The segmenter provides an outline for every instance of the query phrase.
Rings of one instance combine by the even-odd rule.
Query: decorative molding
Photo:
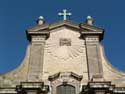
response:
[[[58,73],[51,76],[50,75],[48,79],[51,81],[53,81],[59,78],[63,79],[68,78],[68,80],[70,76],[71,77],[79,81],[83,80],[82,79],[82,76],[80,75],[75,74],[77,73],[69,72],[60,72]]]
[[[47,94],[49,91],[49,86],[48,85],[44,85],[44,83],[42,82],[21,82],[19,86],[18,84],[16,87],[16,90],[17,92],[23,94],[21,93],[26,93],[32,91],[33,93],[33,91],[39,94],[42,93]]]
[[[56,94],[56,90],[58,86],[65,84],[66,86],[66,84],[71,85],[75,87],[76,94],[78,94],[80,91],[80,81],[82,80],[82,76],[80,75],[75,74],[77,73],[69,72],[61,72],[54,75],[50,76],[49,77],[50,82],[51,80],[52,92],[54,94]]]
[[[0,94],[17,94],[17,91],[15,91],[15,88],[0,88]]]
[[[79,39],[74,40],[70,39],[69,40],[67,43],[69,44],[65,45],[62,45],[64,46],[60,45],[60,40],[53,40],[49,42],[47,42],[45,47],[49,54],[50,54],[55,58],[59,60],[61,60],[65,61],[71,58],[75,58],[79,56],[80,54],[84,52],[85,44],[84,46],[84,41]],[[63,39],[62,37],[61,39]],[[69,45],[71,46],[68,46]]]

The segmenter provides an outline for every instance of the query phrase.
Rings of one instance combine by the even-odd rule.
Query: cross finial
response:
[[[61,13],[58,13],[59,16],[63,16],[63,20],[67,20],[67,16],[71,16],[73,14],[69,12],[69,14],[66,9],[63,9],[63,13],[59,12]]]

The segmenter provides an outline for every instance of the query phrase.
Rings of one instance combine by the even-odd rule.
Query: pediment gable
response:
[[[45,38],[48,38],[50,34],[51,31],[55,29],[59,29],[63,27],[69,28],[69,29],[80,32],[82,35],[87,35],[85,34],[94,35],[99,35],[101,40],[102,40],[103,36],[104,29],[100,28],[97,27],[92,25],[88,25],[87,23],[75,23],[71,21],[65,20],[67,21],[60,21],[53,23],[49,24],[47,23],[40,25],[35,26],[26,30],[27,37],[30,42],[31,40],[31,36],[34,35],[42,35],[43,37],[43,35],[47,37]]]
[[[99,28],[95,26],[89,25],[85,23],[75,23],[71,21],[67,20],[65,21],[60,21],[49,24],[47,23],[42,25],[38,25],[31,28],[27,29],[28,32],[40,31],[47,30],[51,30],[56,28],[60,28],[60,27],[64,26],[75,29],[80,30],[84,30],[82,29],[90,31],[96,31],[96,32],[104,30],[101,28]]]

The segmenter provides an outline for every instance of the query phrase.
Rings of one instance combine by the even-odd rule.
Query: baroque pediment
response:
[[[26,32],[28,40],[31,40],[31,36],[34,35],[38,35],[36,36],[41,35],[46,35],[44,36],[49,37],[49,35],[53,29],[57,29],[63,27],[69,28],[69,29],[78,31],[80,33],[83,35],[89,34],[92,35],[93,34],[98,35],[102,38],[101,39],[103,38],[104,29],[97,27],[93,25],[90,25],[86,23],[75,23],[71,21],[67,20],[63,20],[65,21],[60,21],[48,24],[49,23],[47,23],[40,25],[35,26],[26,30]]]
[[[42,25],[38,25],[28,29],[26,31],[30,32],[39,31],[45,30],[49,30],[57,28],[64,26],[75,29],[80,29],[78,30],[82,29],[90,31],[97,31],[95,32],[103,31],[103,29],[92,25],[89,25],[85,23],[75,23],[71,21],[67,20],[63,20],[65,21],[61,21],[55,22],[50,24],[46,23]]]

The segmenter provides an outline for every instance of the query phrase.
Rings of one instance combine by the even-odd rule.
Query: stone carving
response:
[[[48,52],[49,53],[54,57],[61,60],[65,60],[64,61],[69,59],[72,58],[79,56],[82,52],[83,54],[84,48],[84,40],[80,40],[79,37],[81,35],[76,33],[76,37],[75,34],[72,34],[73,30],[72,32],[66,30],[67,31],[60,32],[60,34],[59,36],[57,32],[54,37],[56,38],[53,38],[53,36],[49,37],[51,38],[47,40],[50,40],[46,42],[46,48]]]
[[[71,39],[68,39],[64,38],[66,39],[61,38],[60,41],[60,46],[71,46]]]
[[[80,75],[78,75],[72,72],[62,72],[55,74],[56,75],[49,76],[49,80],[51,81],[52,89],[52,93],[55,94],[56,94],[56,88],[61,85],[65,84],[66,86],[66,84],[74,86],[76,90],[76,94],[78,94],[80,89],[80,81],[82,80],[82,76]]]

